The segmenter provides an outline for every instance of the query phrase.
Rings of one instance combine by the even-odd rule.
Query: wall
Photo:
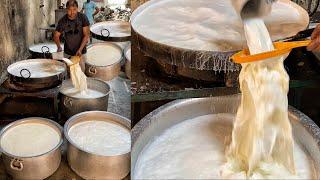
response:
[[[1,0],[0,7],[0,20],[1,24],[0,39],[0,84],[4,79],[5,74],[7,66],[18,60],[26,59],[28,56],[28,47],[33,44],[44,40],[43,35],[44,32],[40,31],[39,27],[46,27],[50,24],[54,24],[54,11],[56,8],[56,0],[44,0],[44,5],[43,11],[45,15],[44,17],[40,10],[40,0]]]

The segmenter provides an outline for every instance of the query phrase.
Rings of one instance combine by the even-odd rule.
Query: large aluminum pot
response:
[[[31,54],[32,58],[36,59],[40,58],[51,59],[53,58],[53,53],[57,52],[57,47],[55,43],[51,42],[45,42],[47,43],[42,43],[31,45],[29,48],[29,53]],[[64,47],[63,43],[62,45],[61,44],[62,48]]]
[[[80,176],[86,179],[121,179],[127,176],[130,170],[130,152],[123,154],[112,156],[106,156],[96,155],[92,153],[86,151],[76,145],[68,135],[69,129],[76,124],[81,122],[95,120],[97,119],[109,122],[111,121],[116,123],[130,130],[131,129],[130,120],[121,116],[112,113],[100,111],[88,111],[76,115],[70,118],[65,124],[64,128],[64,132],[65,136],[68,141],[68,147],[67,154],[68,162],[73,171],[74,171]]]
[[[46,89],[58,86],[62,82],[65,77],[66,73],[66,65],[63,63],[55,60],[49,59],[29,59],[25,60],[19,61],[10,65],[7,69],[9,76],[9,80],[15,85],[19,87],[23,87],[25,91],[35,91],[43,89]]]
[[[90,30],[92,37],[98,39],[98,40],[116,42],[123,42],[130,41],[131,37],[131,33],[130,24],[129,22],[119,21],[103,21],[105,22],[101,22],[93,24],[90,28]]]
[[[143,156],[143,148],[166,130],[174,125],[193,118],[209,114],[226,113],[236,114],[241,98],[240,95],[230,95],[232,96],[227,96],[204,98],[195,98],[183,100],[176,100],[161,107],[152,112],[145,117],[133,128],[131,133],[133,146],[132,147],[132,151],[131,172],[133,178],[134,176],[136,163],[139,156]],[[315,172],[318,172],[317,177],[320,177],[320,128],[308,117],[299,111],[289,106],[289,113],[288,113],[293,129],[293,133],[295,140],[305,151],[313,161],[315,166]]]
[[[10,129],[19,125],[29,123],[38,123],[47,125],[51,127],[58,132],[61,138],[59,144],[53,149],[43,154],[37,156],[25,157],[19,157],[11,154],[7,152],[1,147],[0,147],[2,154],[2,160],[4,164],[6,171],[15,179],[44,179],[48,177],[54,173],[58,168],[60,164],[61,160],[61,147],[63,140],[62,127],[54,121],[48,119],[36,117],[30,117],[32,118],[27,118],[16,121],[6,126],[0,133],[0,140],[3,138],[5,133]]]
[[[111,80],[119,75],[121,68],[121,61],[123,57],[123,53],[121,48],[117,45],[113,43],[105,42],[103,43],[97,43],[93,44],[88,47],[87,56],[87,60],[85,63],[85,74],[89,77],[98,78],[107,81]],[[104,46],[108,47],[106,46],[112,47],[114,52],[118,53],[120,58],[115,60],[117,61],[116,62],[112,64],[106,65],[102,65],[96,64],[95,65],[94,60],[89,59],[91,58],[90,51],[95,48],[98,47],[102,47]],[[111,52],[108,52],[104,50],[102,53],[106,53],[106,55]]]
[[[96,98],[81,98],[73,97],[69,95],[64,92],[66,89],[73,88],[72,82],[70,79],[68,80],[63,81],[62,85],[60,88],[60,99],[59,108],[61,113],[61,117],[65,119],[67,119],[74,115],[85,111],[98,110],[103,111],[107,111],[108,107],[108,102],[110,90],[110,86],[105,82],[100,80],[91,78],[87,78],[88,89],[90,89],[98,91],[104,94],[103,96]]]

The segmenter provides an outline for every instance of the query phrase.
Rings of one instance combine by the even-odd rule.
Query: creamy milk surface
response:
[[[62,90],[61,91],[61,92],[71,97],[78,98],[86,99],[95,98],[99,98],[105,96],[105,94],[99,91],[91,89],[88,89],[84,91],[80,91],[76,88],[66,88]]]
[[[227,160],[225,153],[231,140],[233,126],[233,122],[236,117],[232,114],[212,114],[197,117],[182,122],[169,128],[144,147],[138,158],[133,170],[133,179],[222,179],[226,178],[233,179],[247,179],[245,172],[226,166]],[[310,179],[313,175],[313,165],[306,154],[298,144],[295,144],[293,155],[296,166],[296,175],[292,175],[285,167],[279,164],[262,163],[259,170],[255,171],[248,179]]]
[[[161,0],[145,9],[132,19],[132,27],[140,34],[147,38],[160,43],[176,47],[196,50],[223,51],[240,50],[245,46],[246,42],[244,35],[242,22],[233,8],[230,0]],[[265,19],[273,38],[276,39],[293,36],[298,32],[305,29],[308,24],[308,15],[292,5],[290,5],[285,1],[281,0],[274,3],[271,14]]]
[[[42,78],[57,75],[65,71],[65,70],[64,66],[59,65],[55,64],[44,63],[34,62],[27,62],[22,64],[18,64],[8,70],[9,73],[15,76],[28,78],[29,76],[32,78]],[[23,69],[27,69],[28,70],[23,70]]]
[[[1,146],[4,151],[16,156],[25,157],[35,156],[43,154],[50,151],[56,147],[59,143],[61,139],[60,135],[56,130],[49,126],[44,124],[36,123],[25,123],[27,124],[22,124],[15,127],[9,129],[3,136],[1,140]]]
[[[95,33],[96,34],[101,35],[102,32],[102,35],[107,36],[108,34],[109,33],[105,30],[102,29],[106,29],[108,30],[110,34],[109,36],[112,37],[121,37],[130,36],[131,34],[131,29],[129,23],[119,22],[120,23],[114,22],[109,22],[105,24],[99,23],[91,27],[91,31]]]
[[[94,154],[105,156],[111,156],[123,154],[130,152],[131,146],[131,138],[130,131],[124,127],[118,124],[110,122],[95,120],[87,121],[79,123],[71,127],[68,134],[72,141],[78,146],[84,150],[90,152]]]
[[[49,51],[49,53],[53,53],[57,52],[57,47],[55,43],[40,43],[42,44],[37,44],[33,45],[30,47],[28,48],[32,51],[40,53],[43,53],[43,50],[44,52]],[[63,43],[62,46],[61,44],[62,48],[64,47]]]
[[[90,48],[88,48],[87,55],[87,62],[90,64],[98,66],[106,66],[114,64],[120,61],[122,57],[122,53],[121,50],[111,45],[106,44],[104,45],[96,45]]]

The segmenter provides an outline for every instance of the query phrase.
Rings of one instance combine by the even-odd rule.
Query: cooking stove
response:
[[[7,124],[18,119],[29,117],[42,117],[47,118],[58,121],[59,117],[58,108],[58,103],[59,87],[55,87],[53,88],[30,92],[23,87],[17,86],[12,83],[7,78],[0,87],[0,115],[1,119],[0,124]]]

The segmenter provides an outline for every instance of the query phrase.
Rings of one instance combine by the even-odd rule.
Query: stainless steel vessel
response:
[[[5,133],[10,129],[19,125],[29,123],[38,123],[47,125],[51,127],[58,132],[61,138],[59,144],[53,149],[43,154],[37,156],[25,157],[19,157],[11,154],[7,152],[0,146],[2,154],[2,160],[4,164],[6,171],[15,179],[44,179],[48,177],[54,173],[58,168],[60,164],[61,160],[61,147],[63,140],[62,127],[54,121],[47,119],[36,117],[27,118],[16,121],[6,126],[0,133],[0,142]]]
[[[197,98],[182,100],[177,100],[167,104],[157,109],[149,114],[138,123],[132,130],[132,151],[131,172],[133,178],[134,176],[136,163],[139,156],[143,156],[142,151],[144,147],[167,129],[174,125],[196,117],[209,114],[226,113],[230,113],[234,114],[236,113],[241,99],[239,95],[234,95],[230,96],[226,96],[207,98]],[[320,178],[320,128],[308,117],[299,111],[289,106],[289,118],[292,124],[295,141],[301,146],[314,162],[315,168],[315,172],[318,172],[317,177]]]
[[[131,129],[130,120],[118,115],[111,113],[100,111],[88,111],[76,115],[70,118],[65,124],[64,128],[64,132],[65,136],[68,141],[68,151],[67,149],[68,162],[71,168],[80,176],[86,179],[121,179],[127,176],[130,170],[130,152],[123,154],[112,156],[103,156],[94,154],[86,151],[77,146],[68,135],[69,129],[76,124],[81,122],[88,121],[97,120],[97,119],[109,122],[113,122],[129,130]]]
[[[204,50],[195,45],[193,48],[188,48],[158,40],[151,34],[157,34],[157,37],[163,35],[163,39],[170,38],[166,32],[160,33],[156,29],[147,33],[147,30],[139,27],[147,27],[149,24],[139,24],[139,17],[149,17],[146,13],[150,9],[161,6],[161,8],[171,1],[155,0],[150,0],[137,8],[132,14],[130,22],[132,30],[132,43],[140,49],[144,53],[149,56],[168,64],[174,65],[180,67],[199,70],[230,71],[240,71],[240,66],[230,61],[229,58],[236,52],[242,49],[246,44],[245,38],[241,28],[238,28],[239,34],[239,39],[232,42],[232,43],[227,40],[220,42],[228,44],[228,49],[220,49]],[[297,14],[283,23],[280,19],[270,18],[279,14],[276,12],[272,13],[264,20],[273,40],[281,39],[292,36],[306,28],[309,22],[309,17],[307,12],[302,8],[293,2],[285,0],[277,0],[276,5],[285,4],[289,7],[294,8]],[[235,24],[242,24],[240,17],[236,20],[237,14],[230,3],[229,7],[230,11],[226,12],[218,12],[225,15],[224,17],[230,21],[221,21],[221,24],[212,25],[210,28],[223,27],[228,23]],[[200,8],[213,8],[208,6],[206,2],[212,2],[212,6],[215,4],[219,4],[218,2],[230,2],[223,0],[208,1],[204,0],[198,0],[196,6]],[[151,19],[155,22],[162,22],[164,18],[171,18],[175,20],[174,16],[170,17],[166,16],[158,16],[154,19]],[[185,19],[185,22],[189,22],[188,14],[181,10],[180,19]],[[177,7],[188,9],[189,4],[178,3]],[[234,0],[239,2],[241,9],[245,3],[252,0]],[[165,27],[169,31],[173,31],[170,24],[161,24],[161,27]],[[222,9],[217,5],[215,9]],[[260,2],[264,0],[256,0]],[[201,17],[193,17],[197,19]],[[226,30],[226,35],[229,33]],[[166,7],[170,7],[171,4]]]
[[[123,57],[122,49],[117,45],[113,43],[104,42],[102,43],[97,43],[93,44],[88,47],[88,51],[90,51],[90,48],[94,48],[98,46],[112,46],[121,56],[120,60],[119,58],[115,63],[109,65],[103,66],[94,64],[87,61],[85,63],[85,74],[90,77],[102,79],[102,80],[107,81],[111,80],[119,75],[121,68],[121,61]],[[88,56],[87,54],[87,58],[91,58]]]
[[[101,22],[93,24],[90,28],[90,30],[92,37],[100,40],[104,41],[121,42],[130,41],[131,37],[131,33],[130,24],[129,22],[121,21],[103,21],[105,22]]]
[[[37,59],[38,58],[52,59],[52,53],[56,53],[57,51],[57,47],[55,43],[51,42],[47,42],[45,43],[41,43],[32,45],[29,47],[29,51],[32,57],[33,58]],[[63,43],[62,45],[61,44],[62,48],[64,47]]]
[[[100,80],[91,78],[87,78],[88,89],[90,89],[98,91],[104,94],[103,96],[96,98],[81,98],[73,97],[65,93],[64,91],[68,89],[73,87],[71,80],[65,80],[60,88],[60,100],[59,107],[61,114],[62,117],[67,119],[68,118],[72,116],[81,112],[95,110],[107,111],[108,107],[108,102],[110,90],[110,86],[105,82]]]
[[[9,76],[10,81],[17,86],[22,87],[27,91],[35,91],[54,87],[58,86],[62,82],[65,77],[66,73],[66,65],[63,63],[55,60],[49,59],[29,59],[25,60],[19,61],[10,65],[7,69]]]

